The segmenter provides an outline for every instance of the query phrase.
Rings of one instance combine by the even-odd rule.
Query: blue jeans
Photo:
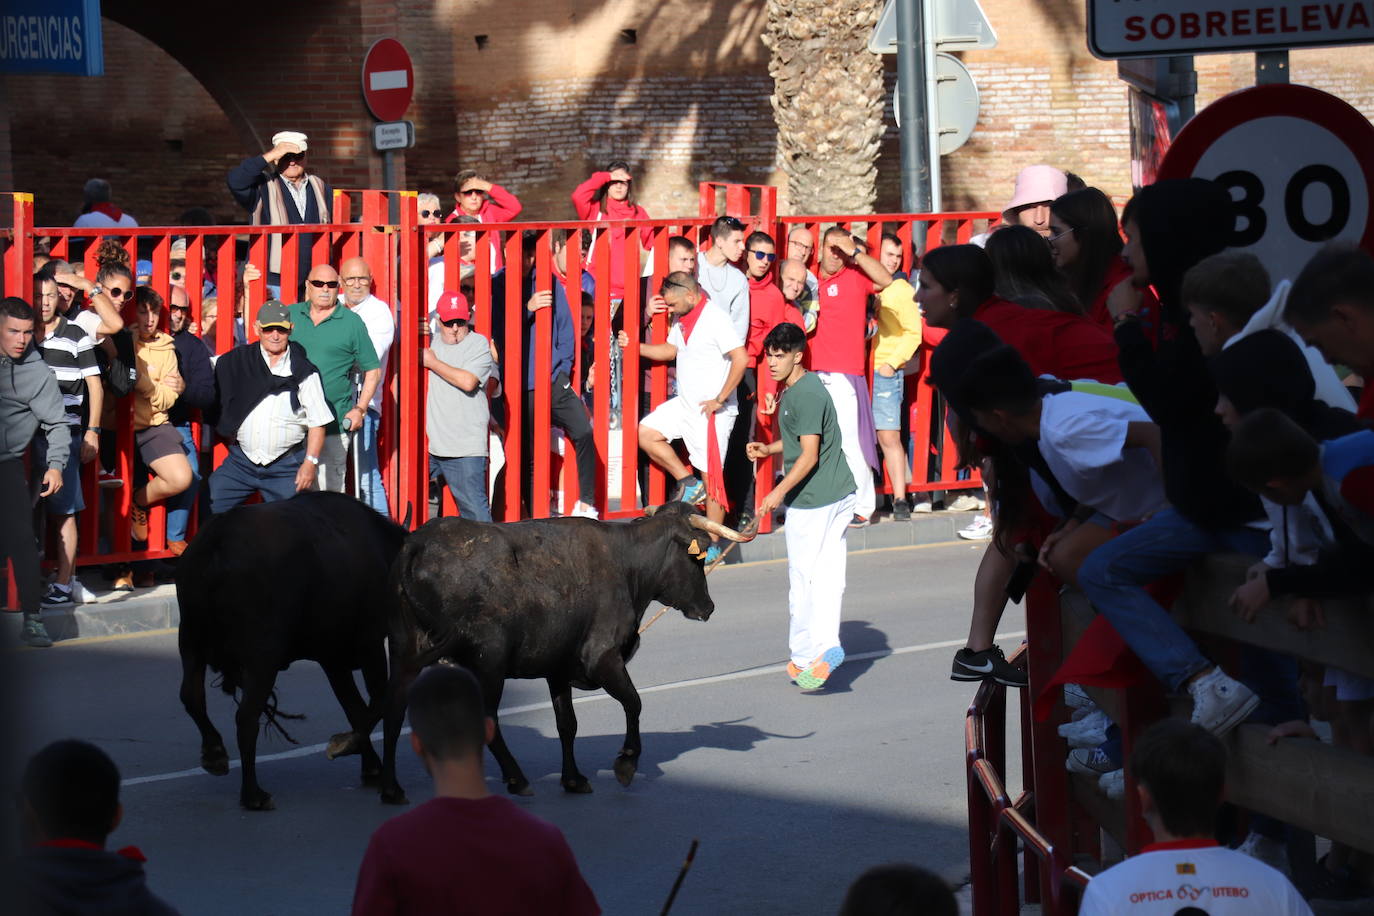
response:
[[[192,481],[186,490],[166,500],[166,541],[186,541],[190,512],[195,503],[202,478],[199,461],[199,450],[192,436],[190,424],[175,426],[181,436],[183,447],[186,452],[192,473]]]
[[[221,514],[243,503],[254,493],[260,493],[264,502],[289,499],[296,495],[295,479],[304,459],[305,449],[299,445],[267,466],[256,465],[245,456],[236,442],[229,446],[227,459],[210,475],[209,482],[212,514]]]
[[[461,516],[470,520],[484,522],[492,522],[487,493],[487,456],[477,456],[446,458],[429,455],[430,478],[443,477],[458,505]]]
[[[1105,616],[1146,667],[1170,690],[1178,690],[1191,676],[1212,667],[1191,638],[1143,588],[1161,577],[1183,570],[1198,558],[1213,552],[1237,552],[1258,557],[1268,551],[1268,535],[1263,531],[1249,528],[1203,529],[1179,514],[1174,508],[1165,509],[1139,526],[1112,539],[1089,554],[1078,571],[1079,586],[1098,612]]]
[[[378,433],[380,425],[380,415],[369,408],[365,414],[361,435],[354,440],[354,446],[360,449],[359,456],[360,473],[358,498],[385,517],[390,515],[387,496],[380,472],[378,453]]]

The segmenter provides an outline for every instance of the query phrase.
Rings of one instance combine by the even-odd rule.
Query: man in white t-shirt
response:
[[[94,227],[98,228],[117,227],[135,227],[139,225],[131,215],[112,203],[112,190],[110,184],[103,179],[93,178],[86,182],[83,191],[85,206],[83,212],[74,223],[74,227]]]
[[[388,363],[396,332],[396,323],[392,308],[372,294],[372,274],[364,258],[356,257],[344,261],[339,271],[342,290],[341,301],[363,320],[380,364],[380,380],[365,413],[361,437],[354,440],[354,447],[360,449],[360,463],[359,498],[384,516],[389,514],[387,496],[380,473],[377,440],[382,412],[383,393],[388,384]]]
[[[623,329],[617,336],[621,349],[637,346],[641,355],[655,361],[675,361],[678,392],[639,421],[639,445],[649,458],[678,482],[673,498],[695,504],[705,500],[708,519],[722,523],[725,513],[723,461],[729,437],[737,415],[736,389],[748,364],[744,338],[735,328],[725,310],[711,306],[691,273],[673,272],[665,277],[659,290],[674,320],[665,344],[635,343]],[[680,461],[670,442],[682,439],[695,473]],[[720,553],[714,542],[705,562],[709,565]]]
[[[1015,448],[1030,468],[1032,486],[1043,507],[1063,520],[1041,546],[1040,562],[1064,583],[1075,583],[1077,570],[1088,553],[1113,536],[1115,523],[1139,521],[1166,507],[1160,468],[1158,428],[1125,387],[1089,382],[1065,382],[1045,377],[1038,380],[1016,350],[1004,345],[981,355],[966,369],[955,400],[971,413],[979,429]]]
[[[1132,857],[1094,877],[1086,887],[1078,916],[1156,916],[1258,914],[1269,916],[1310,916],[1312,911],[1292,884],[1277,870],[1241,852],[1218,846],[1213,838],[1216,815],[1222,801],[1227,751],[1220,740],[1201,726],[1170,717],[1148,728],[1136,742],[1131,761],[1143,816],[1157,840]]]
[[[744,271],[736,266],[744,251],[745,224],[735,217],[726,216],[716,219],[711,228],[712,246],[700,253],[697,262],[697,280],[711,304],[724,310],[729,316],[742,341],[747,339],[750,317],[748,284]]]

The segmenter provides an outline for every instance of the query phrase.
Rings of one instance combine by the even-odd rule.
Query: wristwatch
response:
[[[320,465],[321,461],[320,457],[315,455],[305,454],[305,460],[311,463],[316,466]]]

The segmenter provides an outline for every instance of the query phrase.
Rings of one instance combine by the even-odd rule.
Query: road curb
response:
[[[56,640],[127,635],[176,627],[179,623],[179,608],[174,585],[166,584],[130,593],[109,592],[102,594],[99,603],[72,606],[65,609],[44,611],[42,617],[51,637]],[[972,520],[974,512],[939,512],[915,517],[909,522],[882,521],[861,529],[850,529],[846,539],[848,551],[854,551],[922,545],[955,540],[957,531]],[[725,565],[786,559],[786,547],[783,532],[775,531],[738,546],[725,561]]]

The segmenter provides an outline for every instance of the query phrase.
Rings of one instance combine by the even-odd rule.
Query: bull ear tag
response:
[[[700,556],[702,552],[697,539],[694,538],[687,547],[687,551],[691,557],[696,557]]]

